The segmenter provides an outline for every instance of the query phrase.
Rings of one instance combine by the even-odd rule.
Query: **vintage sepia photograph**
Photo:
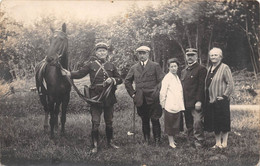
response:
[[[0,0],[0,166],[43,166],[47,165],[74,166],[190,166],[260,166],[259,117],[260,74],[259,23],[259,1],[255,0],[51,0]]]

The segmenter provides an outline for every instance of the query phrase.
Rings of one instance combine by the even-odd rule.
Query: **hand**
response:
[[[195,109],[197,110],[201,110],[201,105],[203,104],[199,101],[198,100],[195,104]]]
[[[107,78],[105,81],[106,84],[111,84],[112,80],[111,78]]]
[[[111,84],[113,80],[111,78],[107,78],[103,83],[103,87],[105,87],[110,84]]]
[[[69,71],[65,69],[61,70],[62,75],[65,76],[70,76],[71,75]]]
[[[221,100],[225,99],[221,96],[217,97],[217,100]]]

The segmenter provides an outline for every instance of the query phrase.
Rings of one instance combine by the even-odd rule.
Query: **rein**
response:
[[[106,89],[103,89],[102,94],[101,92],[100,96],[95,96],[91,98],[88,98],[83,95],[76,86],[71,78],[70,78],[66,75],[65,77],[81,99],[82,99],[86,102],[91,105],[96,104],[102,104],[102,100],[107,98],[112,89],[113,83],[112,81],[109,85]],[[60,62],[58,62],[58,66],[57,67],[61,70],[66,70],[61,66]]]

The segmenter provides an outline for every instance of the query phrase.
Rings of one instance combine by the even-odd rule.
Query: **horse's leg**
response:
[[[55,130],[57,130],[59,126],[58,121],[58,117],[61,107],[61,102],[60,101],[56,101],[55,106]]]
[[[56,120],[55,120],[56,118],[54,106],[55,102],[54,103],[54,98],[53,96],[49,96],[49,101],[48,105],[50,114],[50,128],[51,126],[50,137],[51,139],[54,138],[54,128]]]
[[[44,130],[45,132],[48,131],[48,126],[49,128],[48,121],[48,117],[49,113],[47,99],[47,95],[41,94],[39,95],[40,99],[40,100],[44,108],[45,113],[44,126]]]
[[[67,108],[69,101],[70,97],[70,93],[66,94],[63,98],[62,104],[62,108],[61,123],[61,134],[62,136],[65,135],[65,128],[66,116]]]

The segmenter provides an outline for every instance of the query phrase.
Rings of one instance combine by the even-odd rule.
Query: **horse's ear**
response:
[[[65,34],[66,32],[66,24],[64,22],[62,26],[62,30]]]

